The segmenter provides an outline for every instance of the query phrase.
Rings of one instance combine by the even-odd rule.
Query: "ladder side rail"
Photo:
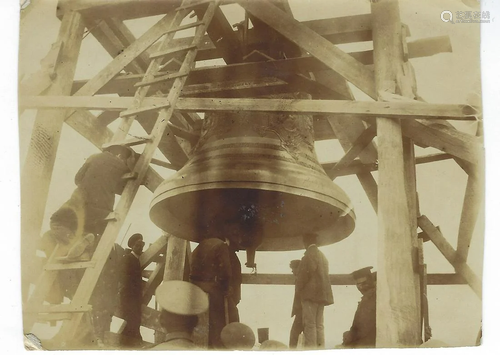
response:
[[[134,168],[134,173],[137,173],[137,178],[128,182],[124,190],[115,210],[115,215],[116,219],[109,222],[108,223],[92,259],[96,261],[95,267],[91,269],[86,269],[73,299],[76,304],[88,304],[93,291],[96,285],[97,281],[106,261],[106,257],[110,252],[117,235],[124,223],[125,218],[132,204],[134,198],[144,178],[154,153],[168,124],[169,120],[173,113],[175,104],[185,82],[187,77],[182,77],[176,79],[167,98],[173,103],[170,107],[161,109],[158,118],[150,135],[151,141],[147,143],[143,153],[140,156]],[[67,339],[72,339],[78,330],[78,326],[82,320],[83,314],[77,313],[70,320],[63,322],[62,329],[65,333],[62,335]],[[214,15],[216,9],[219,5],[219,0],[209,4],[203,20],[205,24],[197,29],[198,42],[201,39]],[[195,59],[197,50],[189,51],[184,61],[183,66],[190,69]]]

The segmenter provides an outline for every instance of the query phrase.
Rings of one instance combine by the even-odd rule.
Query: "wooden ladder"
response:
[[[120,144],[129,146],[141,144],[145,144],[144,150],[137,162],[132,173],[127,175],[129,179],[114,212],[109,216],[106,228],[98,243],[91,260],[87,262],[77,262],[66,264],[54,262],[60,254],[58,247],[49,258],[24,309],[24,332],[28,333],[36,322],[64,320],[57,338],[63,339],[61,346],[65,346],[76,336],[83,317],[91,311],[90,298],[109,254],[118,235],[137,192],[145,176],[153,155],[174,112],[175,106],[189,73],[193,69],[198,48],[221,0],[184,0],[180,6],[168,15],[171,23],[160,44],[157,53],[150,55],[150,64],[141,82],[136,84],[137,90],[135,94],[133,107],[121,113],[122,122],[108,145]],[[43,305],[44,301],[60,270],[85,269],[84,273],[72,300],[69,304]],[[143,138],[125,139],[137,115],[149,111],[158,111],[156,123],[150,134]],[[142,103],[152,84],[167,81],[173,82],[164,104],[160,106],[143,106]],[[160,75],[161,65],[166,55],[184,52],[184,58],[178,72]],[[194,27],[195,33],[192,43],[184,47],[169,48],[169,44],[177,32]],[[203,15],[198,14],[199,21],[184,25],[180,22],[195,9],[204,9]]]

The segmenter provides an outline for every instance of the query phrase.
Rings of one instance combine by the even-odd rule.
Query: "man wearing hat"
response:
[[[162,308],[160,318],[160,323],[166,334],[166,337],[164,342],[153,347],[152,350],[196,350],[197,348],[193,341],[193,332],[198,322],[198,315],[207,311],[209,306],[208,295],[200,288],[188,282],[175,280],[173,281],[165,281],[158,287],[155,293],[156,300]]]
[[[121,345],[127,347],[139,347],[142,343],[142,337],[140,332],[141,318],[142,313],[141,309],[142,305],[142,272],[139,258],[143,251],[144,243],[142,234],[136,233],[131,236],[128,241],[128,249],[123,257],[123,270],[120,293],[121,307],[121,313],[127,324],[121,334]]]
[[[302,259],[297,273],[296,284],[296,291],[301,301],[303,330],[304,334],[304,345],[306,349],[321,349],[325,347],[324,324],[324,320],[323,315],[325,306],[333,304],[333,295],[329,278],[329,272],[328,261],[322,252],[318,249],[317,242],[317,235],[313,233],[303,235],[303,240],[306,250]]]
[[[343,346],[351,348],[373,348],[376,344],[376,273],[371,272],[372,267],[366,267],[355,271],[351,274],[355,280],[357,288],[362,294],[362,298],[358,305],[351,328],[343,334]]]

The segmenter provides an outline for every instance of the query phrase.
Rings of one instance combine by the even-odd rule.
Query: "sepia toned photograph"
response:
[[[20,3],[18,83],[19,122],[21,286],[23,343],[27,350],[255,350],[273,351],[387,348],[447,348],[476,347],[482,345],[483,295],[483,263],[485,227],[485,159],[480,47],[482,27],[493,24],[496,12],[474,0],[27,0]]]

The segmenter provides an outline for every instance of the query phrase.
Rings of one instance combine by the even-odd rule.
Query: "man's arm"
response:
[[[74,181],[76,185],[76,186],[80,186],[81,183],[90,165],[94,159],[95,155],[91,155],[91,156],[87,158],[85,162],[79,170],[75,176]]]
[[[302,259],[297,272],[296,285],[296,289],[300,294],[300,291],[304,288],[307,283],[309,279],[311,274],[310,270],[311,262],[310,258],[307,253],[306,253]]]

